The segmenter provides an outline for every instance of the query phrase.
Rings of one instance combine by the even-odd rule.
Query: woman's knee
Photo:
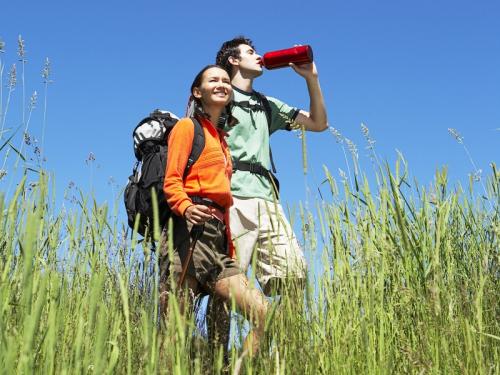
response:
[[[239,274],[221,280],[216,283],[214,291],[221,298],[226,300],[234,299],[239,309],[249,316],[254,320],[259,322],[264,321],[268,311],[268,303],[262,292],[250,286],[247,278],[243,274]]]

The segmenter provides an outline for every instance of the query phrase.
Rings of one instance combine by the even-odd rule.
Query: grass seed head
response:
[[[330,127],[329,128],[330,132],[333,134],[336,139],[336,142],[339,143],[343,143],[344,139],[342,135],[336,128]]]
[[[448,128],[449,133],[456,139],[458,143],[463,144],[463,137],[459,134],[457,130],[453,128]]]
[[[86,160],[85,161],[86,164],[89,164],[95,161],[96,160],[95,155],[93,152],[90,152]]]
[[[375,143],[375,140],[370,136],[369,129],[364,123],[361,123],[361,126],[362,132],[366,140],[367,140],[368,146],[367,148],[372,149]]]
[[[339,170],[339,174],[343,181],[347,181],[347,175],[341,168],[337,169]]]
[[[30,99],[30,103],[29,108],[30,111],[34,109],[36,106],[37,100],[38,98],[37,91],[34,91]]]
[[[0,53],[4,53],[5,51],[5,43],[0,37]]]
[[[351,154],[352,154],[353,158],[358,159],[358,150],[356,145],[350,139],[346,138],[345,139],[346,143]]]
[[[31,137],[29,134],[30,133],[25,132],[24,135],[24,143],[29,146],[32,144]]]
[[[20,34],[18,37],[18,51],[19,61],[23,62],[27,61],[25,59],[26,50],[25,49],[25,42],[22,38]]]
[[[51,82],[49,78],[50,78],[51,70],[51,64],[49,58],[47,57],[45,61],[44,67],[42,71],[42,78],[44,78],[44,83],[49,83]]]
[[[469,175],[475,183],[476,182],[480,182],[481,180],[482,173],[482,169],[478,169]]]
[[[8,83],[7,87],[8,86],[10,90],[13,90],[15,87],[17,83],[17,73],[16,64],[13,64],[9,72]]]
[[[298,129],[292,129],[292,131],[296,136],[298,139],[302,139],[303,135],[302,131]]]
[[[290,129],[294,130],[301,129],[301,124],[294,120],[292,120],[290,116],[286,114],[282,113],[279,113],[279,116],[284,119],[284,121],[288,124]]]

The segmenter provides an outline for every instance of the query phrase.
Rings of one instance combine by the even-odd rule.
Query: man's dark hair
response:
[[[232,66],[229,61],[229,57],[240,58],[240,51],[238,47],[239,45],[244,44],[248,45],[254,49],[253,43],[250,39],[243,36],[238,36],[223,43],[216,56],[216,64],[224,68],[232,79]]]

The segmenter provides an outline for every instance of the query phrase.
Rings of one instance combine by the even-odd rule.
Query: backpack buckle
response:
[[[250,173],[255,174],[257,173],[257,167],[256,163],[252,162],[250,164]]]

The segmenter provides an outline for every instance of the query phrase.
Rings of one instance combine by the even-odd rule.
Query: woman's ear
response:
[[[198,87],[194,87],[193,90],[192,94],[195,98],[200,99],[202,96],[201,91]]]

